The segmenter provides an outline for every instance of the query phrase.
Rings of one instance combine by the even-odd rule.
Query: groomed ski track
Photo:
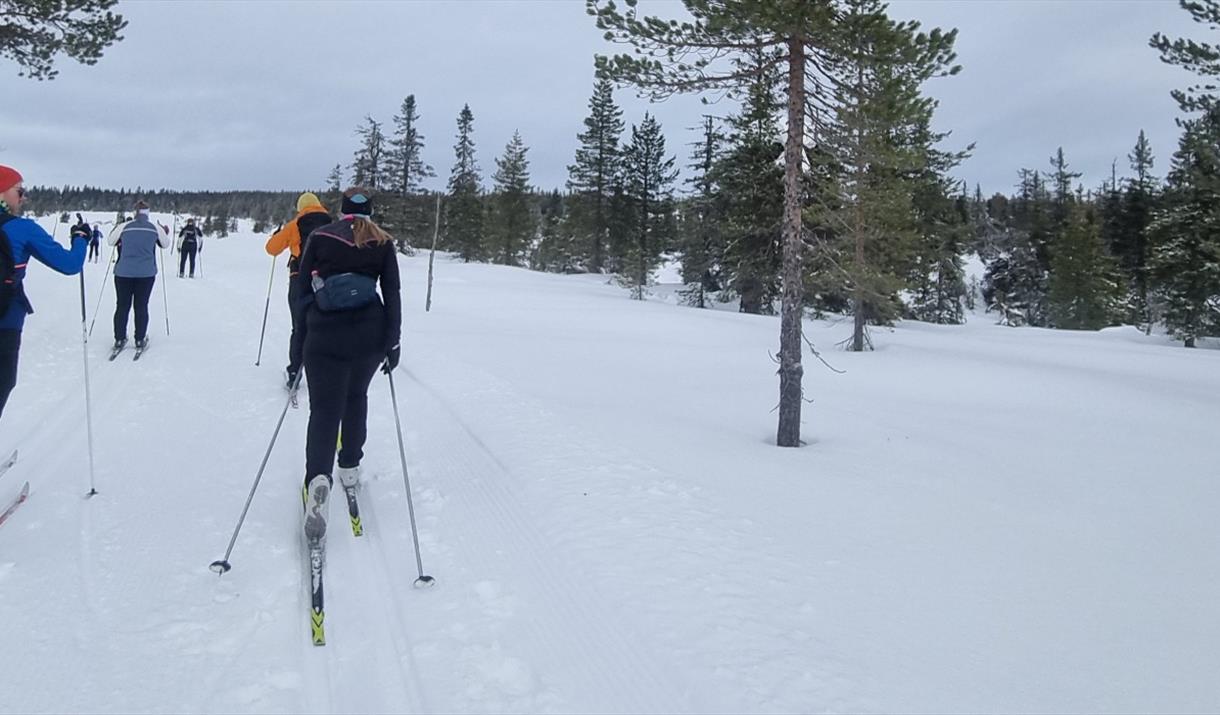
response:
[[[582,571],[581,556],[556,541],[514,491],[546,475],[515,473],[429,380],[498,395],[496,408],[529,403],[446,353],[405,357],[397,376],[425,570],[438,580],[434,589],[414,589],[415,566],[386,378],[378,373],[370,395],[370,433],[361,498],[365,536],[353,538],[341,498],[331,504],[325,580],[327,646],[313,647],[307,634],[308,577],[301,565],[299,489],[309,397],[304,385],[300,411],[291,409],[232,558],[233,571],[219,579],[205,567],[221,554],[286,396],[279,383],[287,335],[282,266],[275,285],[262,368],[253,367],[261,268],[266,266],[254,238],[212,241],[208,279],[168,279],[172,335],[166,336],[161,302],[152,300],[149,332],[159,349],[139,361],[107,361],[113,294],[109,279],[89,348],[99,495],[88,500],[79,332],[53,330],[39,319],[52,312],[47,294],[76,290],[76,281],[40,276],[33,291],[41,310],[30,322],[21,382],[50,381],[63,389],[53,402],[18,393],[28,408],[4,417],[8,425],[36,413],[19,439],[24,477],[35,481],[31,504],[6,529],[0,581],[5,588],[46,592],[45,608],[20,616],[36,620],[74,614],[75,637],[57,666],[79,686],[67,691],[27,690],[3,709],[106,711],[127,710],[357,712],[670,712],[711,707],[656,648],[656,638]],[[519,417],[554,440],[564,439],[564,427],[525,407]],[[38,660],[5,659],[6,673],[15,678],[37,678]],[[148,678],[172,681],[173,702],[143,697]],[[79,534],[75,552],[48,554],[52,535]],[[86,264],[90,307],[104,264]],[[126,652],[146,652],[138,665],[116,655]],[[61,587],[63,573],[74,573],[75,587]],[[38,572],[38,563],[55,563],[57,572]],[[73,376],[58,382],[43,373]]]

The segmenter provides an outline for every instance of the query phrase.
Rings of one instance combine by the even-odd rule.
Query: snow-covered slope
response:
[[[365,537],[352,538],[338,504],[331,511],[326,647],[309,645],[300,544],[300,490],[307,405],[290,411],[224,578],[206,568],[222,555],[285,401],[280,383],[288,333],[282,260],[276,268],[263,365],[254,366],[271,261],[250,231],[206,243],[202,279],[168,280],[154,292],[150,351],[139,361],[105,362],[114,291],[106,286],[90,352],[98,497],[82,499],[89,486],[77,280],[33,266],[27,288],[37,309],[25,331],[19,384],[0,423],[0,453],[20,446],[21,462],[0,481],[0,500],[29,479],[32,497],[0,531],[0,671],[4,676],[3,712],[413,712],[1214,711],[1220,702],[1220,579],[1214,566],[1219,535],[1220,471],[1215,439],[1220,417],[1220,350],[1183,350],[1129,328],[1090,333],[908,323],[875,335],[876,352],[858,355],[833,350],[851,325],[810,321],[806,331],[842,376],[806,357],[805,449],[774,447],[776,319],[632,300],[600,277],[549,275],[438,258],[433,310],[423,312],[427,255],[404,259],[404,353],[396,378],[426,570],[438,580],[431,591],[412,590],[415,569],[387,379],[373,381],[364,502]],[[86,266],[90,319],[106,264]]]

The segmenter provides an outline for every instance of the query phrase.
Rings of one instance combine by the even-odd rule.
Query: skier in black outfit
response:
[[[366,434],[367,389],[379,365],[387,374],[397,366],[400,354],[401,306],[399,271],[393,238],[371,220],[373,206],[369,191],[351,187],[344,193],[340,220],[314,230],[304,245],[297,278],[301,298],[297,305],[304,330],[304,369],[309,382],[310,411],[306,447],[305,496],[305,532],[311,539],[324,536],[332,470],[345,487],[357,484]],[[342,446],[338,456],[338,471],[334,471],[335,447],[342,426]],[[375,288],[380,283],[381,297]]]
[[[196,225],[194,218],[188,218],[186,224],[179,233],[177,249],[180,256],[178,277],[183,279],[187,261],[189,254],[190,268],[189,278],[194,278],[196,259],[196,253],[202,251],[202,233]]]
[[[100,243],[103,238],[103,234],[99,226],[95,225],[93,228],[91,237],[89,243],[88,261],[97,262],[100,260]]]

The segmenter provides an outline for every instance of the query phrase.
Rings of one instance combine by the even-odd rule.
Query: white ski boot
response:
[[[357,487],[360,483],[360,465],[352,467],[337,467],[335,475],[344,488],[352,488]]]
[[[320,542],[325,539],[331,485],[330,478],[324,474],[319,474],[312,478],[305,490],[304,521],[304,532],[307,540]]]

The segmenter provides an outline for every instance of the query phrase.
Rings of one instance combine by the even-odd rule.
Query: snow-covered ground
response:
[[[339,504],[331,510],[326,647],[310,646],[300,548],[300,490],[307,402],[288,416],[225,577],[207,569],[223,552],[285,401],[280,383],[288,333],[283,264],[278,260],[262,367],[254,366],[271,261],[245,223],[241,233],[205,244],[203,278],[166,280],[172,335],[166,336],[161,283],[152,297],[151,350],[139,361],[105,361],[114,291],[107,286],[89,350],[99,496],[89,500],[78,282],[34,265],[27,286],[36,310],[25,331],[19,384],[0,423],[0,453],[20,446],[21,462],[0,481],[0,500],[30,480],[32,497],[0,530],[2,712],[1215,712],[1220,705],[1219,451],[1220,349],[1187,350],[1129,328],[1086,333],[996,327],[984,318],[958,328],[911,323],[875,334],[876,352],[852,355],[834,349],[851,324],[810,321],[806,331],[841,375],[806,357],[805,449],[775,448],[777,319],[633,300],[602,277],[552,275],[438,258],[433,310],[423,312],[427,254],[404,260],[404,357],[396,378],[425,568],[438,585],[418,591],[387,379],[373,382],[363,501],[366,536],[352,538]],[[105,263],[86,266],[91,317]]]

